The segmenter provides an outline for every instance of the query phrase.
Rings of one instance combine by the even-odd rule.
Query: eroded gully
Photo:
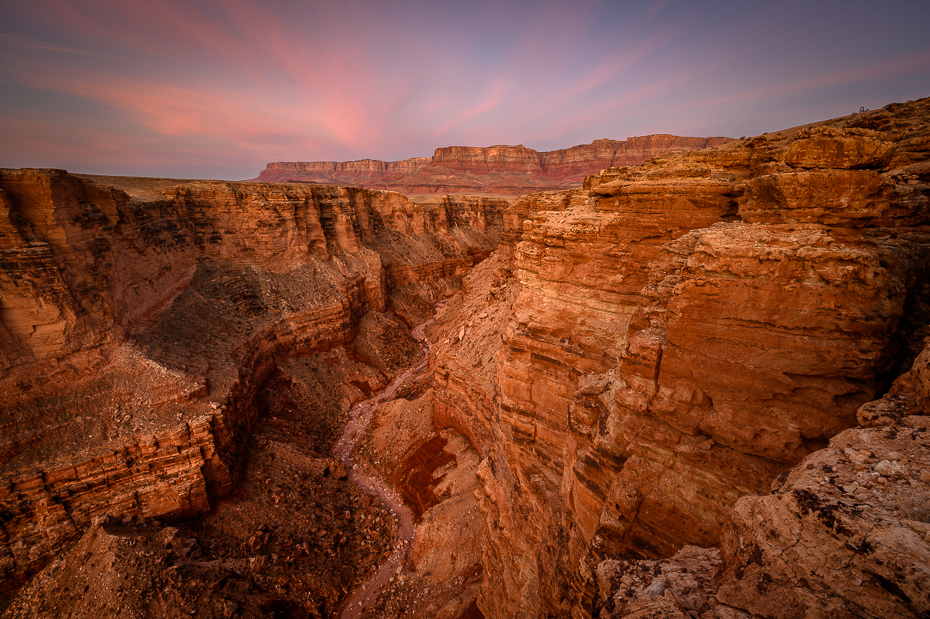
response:
[[[372,397],[354,405],[349,412],[350,418],[340,439],[333,449],[334,456],[342,461],[345,466],[349,480],[363,490],[378,497],[398,520],[398,538],[392,553],[387,560],[369,580],[358,587],[347,603],[341,615],[342,619],[358,619],[364,611],[374,600],[380,587],[388,583],[400,567],[412,547],[415,536],[412,513],[405,505],[399,495],[382,480],[362,473],[353,458],[352,453],[357,441],[367,428],[379,404],[392,398],[398,389],[412,376],[420,373],[428,366],[430,347],[424,331],[435,320],[435,316],[412,330],[411,334],[423,349],[424,359],[420,364],[403,372],[393,379],[389,385]]]

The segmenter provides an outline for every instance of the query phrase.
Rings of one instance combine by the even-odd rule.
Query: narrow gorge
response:
[[[0,573],[0,617],[321,617],[568,618],[921,617],[930,611],[930,101],[925,99],[777,132],[662,154],[636,166],[618,162],[569,189],[503,197],[446,195],[415,201],[393,191],[301,183],[188,181],[78,175],[59,170],[0,170]],[[360,590],[383,567],[376,589]]]

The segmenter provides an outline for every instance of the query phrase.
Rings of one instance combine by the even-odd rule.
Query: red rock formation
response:
[[[278,177],[304,178],[315,180],[315,177],[350,179],[355,178],[366,179],[375,179],[413,173],[429,164],[430,158],[420,157],[391,162],[368,159],[346,162],[281,162],[269,164],[264,173],[269,173],[269,180],[282,180]]]
[[[380,407],[366,433],[365,448],[361,450],[368,465],[390,481],[417,514],[416,537],[408,563],[379,599],[371,614],[380,617],[433,617],[449,619],[481,617],[475,603],[483,571],[481,566],[485,524],[476,497],[478,464],[491,446],[492,425],[486,423],[493,408],[496,351],[515,295],[511,275],[501,268],[506,261],[498,253],[476,266],[463,281],[463,291],[444,302],[430,328],[432,374],[403,392],[402,398]]]
[[[685,544],[712,545],[720,541],[722,522],[741,496],[767,491],[770,481],[855,422],[856,409],[883,389],[907,353],[905,343],[930,321],[924,285],[930,258],[925,110],[930,103],[924,101],[803,129],[789,130],[686,155],[664,157],[634,168],[607,170],[586,180],[582,191],[522,197],[505,219],[505,241],[514,242],[519,219],[523,230],[513,250],[514,270],[521,288],[499,357],[494,441],[478,472],[488,535],[480,607],[487,616],[585,616],[591,609],[594,567],[605,557],[670,555]],[[861,127],[862,123],[879,123],[890,120],[885,132]]]
[[[416,158],[393,162],[366,160],[347,162],[281,162],[268,164],[256,180],[270,182],[308,182],[358,185],[370,188],[395,190],[410,194],[429,193],[488,193],[516,195],[538,191],[578,186],[584,177],[605,168],[639,164],[657,155],[701,149],[728,142],[730,138],[706,138],[684,137],[663,134],[629,138],[625,141],[603,139],[584,145],[548,152],[539,152],[521,145],[480,147],[456,146],[437,148],[432,158]]]

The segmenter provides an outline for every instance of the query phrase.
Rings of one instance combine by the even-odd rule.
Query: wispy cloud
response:
[[[12,35],[0,33],[0,39],[9,43],[23,48],[42,51],[46,51],[99,58],[108,58],[118,60],[129,60],[124,57],[110,55],[89,50],[61,46]]]

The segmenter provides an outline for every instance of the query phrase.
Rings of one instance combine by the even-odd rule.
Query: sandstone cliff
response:
[[[515,146],[466,147],[460,146],[437,148],[432,158],[415,158],[392,162],[365,159],[351,162],[270,162],[257,179],[263,181],[348,184],[377,189],[388,189],[410,194],[431,193],[485,193],[513,195],[578,186],[584,177],[605,168],[639,164],[657,155],[701,149],[728,142],[729,138],[716,137],[710,138],[684,137],[663,134],[629,138],[625,141],[602,139],[589,144],[547,152],[539,152],[521,145]]]
[[[520,197],[505,217],[504,240],[519,291],[499,352],[493,386],[496,402],[456,416],[487,454],[478,470],[487,538],[483,556],[485,577],[478,605],[488,617],[586,616],[593,611],[597,565],[609,557],[668,557],[685,544],[720,544],[723,523],[740,497],[767,492],[771,481],[856,423],[856,409],[883,392],[915,356],[930,321],[926,283],[930,261],[926,100],[816,125],[761,136],[694,153],[657,158],[638,167],[609,169],[587,179],[582,189]],[[450,386],[482,383],[474,369],[459,366],[442,381]]]
[[[773,482],[769,496],[748,496],[739,500],[723,524],[720,550],[689,547],[664,561],[630,561],[606,560],[597,566],[598,593],[593,605],[601,617],[649,616],[654,617],[784,617],[807,616],[854,617],[922,617],[930,608],[930,516],[927,512],[930,492],[930,418],[928,409],[930,348],[929,344],[907,372],[899,378],[884,399],[865,404],[857,413],[861,427],[847,430],[832,438],[828,447],[810,455],[802,463]]]

